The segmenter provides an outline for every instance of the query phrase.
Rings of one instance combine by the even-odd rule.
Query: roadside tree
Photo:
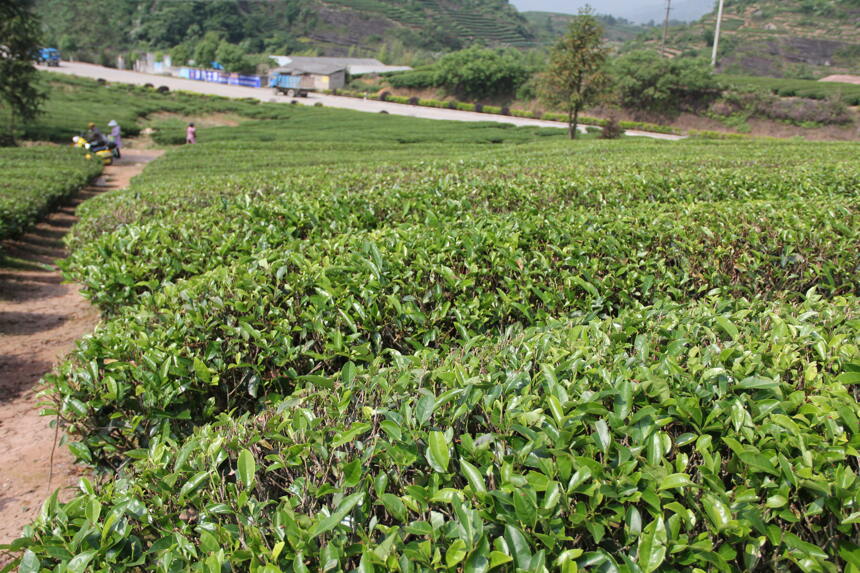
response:
[[[33,119],[38,113],[44,96],[37,87],[37,71],[33,65],[39,45],[39,23],[32,11],[32,0],[0,0],[0,116],[6,116],[8,120],[0,133],[0,144],[14,144],[16,120],[20,119],[24,121]]]
[[[668,59],[653,51],[639,50],[622,55],[612,62],[611,70],[614,86],[620,105],[628,109],[665,114],[676,114],[686,108],[692,108],[707,102],[719,94],[719,86],[708,63],[703,60],[679,57]]]
[[[566,34],[552,50],[548,69],[540,77],[539,83],[541,99],[550,105],[562,108],[568,114],[568,132],[571,139],[576,137],[578,121],[580,112],[587,107],[598,103],[607,91],[608,79],[605,70],[607,51],[602,43],[603,29],[590,8],[584,8],[572,21]]]
[[[530,72],[521,54],[514,50],[499,50],[477,47],[473,47],[446,55],[438,63],[435,78],[436,84],[461,97],[473,100],[479,100],[491,98],[513,98],[518,88],[528,80]]]

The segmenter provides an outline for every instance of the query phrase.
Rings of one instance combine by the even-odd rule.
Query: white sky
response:
[[[620,16],[639,21],[645,21],[652,18],[656,20],[662,19],[666,4],[665,0],[510,0],[521,11],[547,11],[571,13],[576,13],[583,5],[590,4],[597,13]],[[673,12],[683,19],[698,17],[709,11],[710,7],[714,4],[713,0],[672,0]]]

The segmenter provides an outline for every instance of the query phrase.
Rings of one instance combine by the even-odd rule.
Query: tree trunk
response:
[[[578,118],[580,110],[581,109],[577,106],[568,109],[568,133],[569,139],[573,140],[577,138],[577,134]]]
[[[575,111],[573,108],[569,108],[568,113],[568,137],[572,140],[576,138],[576,129],[575,122],[576,120]]]

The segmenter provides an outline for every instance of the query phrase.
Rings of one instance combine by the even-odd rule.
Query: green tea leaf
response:
[[[446,563],[449,568],[452,568],[456,566],[465,559],[467,552],[467,548],[465,542],[461,539],[456,539],[451,544],[446,552],[445,559]]]
[[[441,473],[447,472],[448,465],[450,460],[447,441],[443,433],[438,431],[431,431],[428,435],[427,459],[434,471]]]
[[[256,473],[256,465],[254,457],[249,450],[243,448],[238,457],[238,464],[237,466],[239,479],[246,489],[251,488],[254,482]]]
[[[639,539],[638,562],[640,567],[644,573],[650,573],[658,569],[665,559],[667,551],[667,543],[668,539],[664,521],[661,516],[657,520],[648,524],[643,531]]]
[[[341,523],[354,507],[363,501],[364,497],[364,492],[357,492],[343,499],[334,513],[329,516],[321,518],[309,532],[310,539],[314,539],[320,535],[334,529],[337,525]]]

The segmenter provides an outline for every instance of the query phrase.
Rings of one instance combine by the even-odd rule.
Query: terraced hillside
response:
[[[464,40],[479,40],[489,44],[526,45],[533,43],[534,37],[526,22],[506,0],[486,0],[475,2],[459,2],[447,0],[410,0],[405,2],[394,0],[323,0],[323,4],[329,6],[337,6],[363,17],[372,16],[381,16],[389,21],[395,26],[405,26],[416,31],[427,32],[445,31],[450,36]]]
[[[60,48],[68,57],[99,63],[113,62],[115,57],[140,50],[171,51],[179,45],[186,59],[210,59],[218,54],[198,49],[207,33],[210,41],[224,41],[240,46],[245,52],[266,54],[313,50],[323,55],[376,55],[381,46],[395,44],[410,50],[446,51],[465,47],[474,42],[492,45],[527,45],[535,40],[528,23],[507,0],[277,0],[268,1],[238,0],[164,2],[153,0],[97,0],[83,4],[72,0],[36,0],[37,11],[43,23],[45,43]]]
[[[720,68],[726,72],[783,77],[803,77],[814,79],[835,73],[860,73],[860,0],[737,0],[726,3],[722,28]],[[676,28],[672,33],[670,47],[678,51],[697,50],[703,53],[709,53],[715,25],[715,14],[711,13],[692,25]],[[649,39],[657,43],[659,34],[655,31]]]

